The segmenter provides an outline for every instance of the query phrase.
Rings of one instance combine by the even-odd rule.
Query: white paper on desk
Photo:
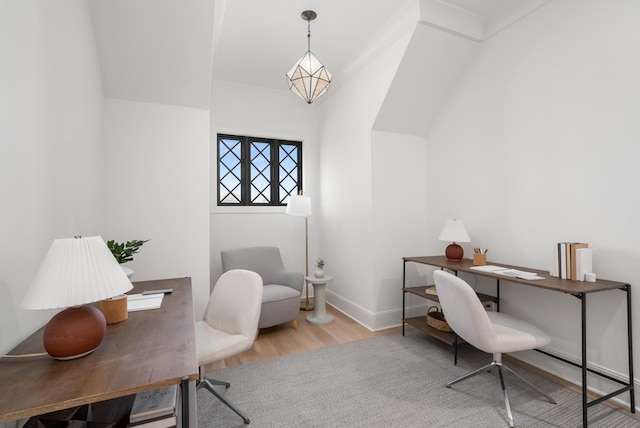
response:
[[[544,279],[543,277],[539,276],[532,272],[521,271],[514,269],[506,269],[497,272],[497,273],[510,277],[527,280],[535,280]]]
[[[499,266],[493,265],[483,265],[481,266],[471,266],[470,269],[477,270],[485,272],[494,272],[504,270],[508,269],[507,268]]]
[[[161,294],[154,294],[148,295],[136,294],[128,295],[127,300],[128,312],[160,308],[163,300],[164,294],[160,293]]]

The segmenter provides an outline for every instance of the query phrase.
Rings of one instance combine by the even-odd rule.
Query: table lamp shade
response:
[[[23,301],[23,307],[27,309],[48,309],[63,308],[95,302],[127,292],[133,288],[131,283],[102,238],[98,236],[66,239],[56,239],[51,246],[34,279]]]
[[[54,241],[21,305],[27,309],[44,309],[67,308],[53,317],[44,329],[43,342],[45,349],[52,357],[63,360],[76,358],[89,354],[100,345],[106,332],[106,322],[103,314],[95,307],[82,305],[106,299],[123,293],[134,288],[102,238],[97,237],[58,239]]]
[[[471,242],[470,238],[462,221],[454,219],[448,219],[438,238],[438,239],[442,241],[452,242],[445,250],[445,256],[450,260],[460,261],[464,255],[462,247],[455,242]]]
[[[286,214],[291,215],[298,216],[302,216],[307,217],[312,215],[311,197],[304,195],[291,195],[289,199],[286,209]]]

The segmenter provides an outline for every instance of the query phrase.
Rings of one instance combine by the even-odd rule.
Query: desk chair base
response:
[[[229,401],[217,392],[216,392],[213,385],[223,386],[228,389],[231,386],[230,383],[225,382],[207,378],[203,376],[202,370],[200,377],[196,384],[196,391],[202,388],[206,388],[210,392],[218,399],[232,410],[238,415],[242,418],[245,424],[249,424],[250,422],[249,418],[238,409]]]
[[[450,382],[445,386],[448,388],[455,384],[470,378],[485,371],[489,371],[496,367],[504,396],[505,404],[509,426],[514,427],[513,417],[511,411],[507,391],[505,385],[503,373],[503,369],[514,375],[523,382],[528,385],[546,398],[549,403],[556,404],[555,400],[541,390],[508,367],[503,365],[501,359],[501,355],[498,354],[490,364],[486,365]]]

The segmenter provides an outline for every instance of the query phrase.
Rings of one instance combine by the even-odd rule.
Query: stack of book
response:
[[[551,275],[559,278],[580,281],[584,281],[585,277],[585,273],[591,272],[592,266],[592,254],[590,249],[588,243],[560,242],[554,246],[553,261],[553,266],[551,271]]]
[[[141,392],[136,395],[130,414],[128,427],[145,428],[169,428],[178,426],[180,408],[180,398],[181,394],[178,393],[178,385],[171,385],[166,387]]]

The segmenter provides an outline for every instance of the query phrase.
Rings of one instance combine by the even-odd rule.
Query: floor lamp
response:
[[[312,215],[311,198],[302,194],[301,190],[299,195],[294,195],[290,196],[286,209],[286,214],[296,216],[301,216],[305,217],[305,277],[309,276],[308,269],[308,217]],[[306,296],[304,306],[301,306],[301,309],[307,311],[314,310],[313,305],[310,304],[308,284],[305,279]]]

